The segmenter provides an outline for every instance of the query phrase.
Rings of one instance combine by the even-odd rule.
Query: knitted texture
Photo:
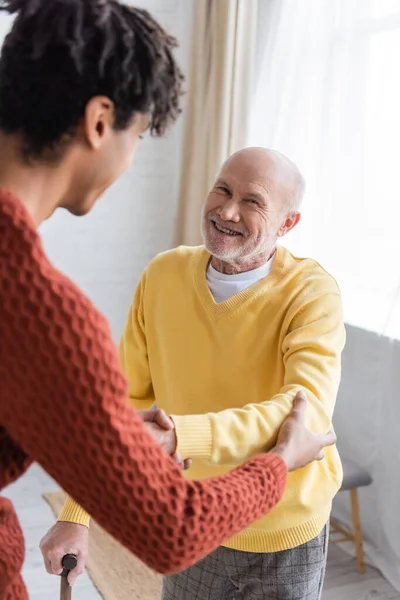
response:
[[[8,499],[0,498],[0,598],[7,600],[24,600],[28,598],[24,584],[20,575],[20,571],[23,563],[24,555],[24,545],[22,532],[18,521],[17,516],[11,503]]]
[[[281,458],[270,454],[263,455],[221,477],[195,482],[186,481],[175,463],[152,438],[127,400],[127,383],[120,370],[118,355],[107,322],[75,285],[49,263],[31,218],[21,203],[5,191],[0,191],[0,375],[1,387],[0,422],[2,429],[0,448],[1,486],[5,485],[21,475],[31,460],[36,461],[105,529],[148,565],[161,573],[172,573],[186,568],[271,509],[282,496],[286,481],[286,467]],[[10,518],[10,527],[1,529],[0,547],[7,547],[8,567],[0,567],[0,590],[17,581],[23,550],[22,536],[16,534]],[[20,594],[4,592],[0,597],[8,600],[25,597],[22,587]]]

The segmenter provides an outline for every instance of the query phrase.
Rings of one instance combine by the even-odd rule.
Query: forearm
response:
[[[285,387],[285,393],[278,394],[266,402],[246,406],[240,409],[229,409],[225,411],[203,415],[171,416],[175,424],[177,440],[177,450],[183,457],[198,458],[209,461],[213,464],[229,466],[239,465],[257,455],[271,450],[274,446],[281,426],[291,411],[293,399],[297,391],[304,389],[307,395],[308,403],[307,425],[313,431],[322,433],[328,431],[331,421],[328,413],[320,399],[315,397],[313,393],[298,384]]]
[[[57,521],[74,523],[89,527],[91,517],[82,507],[69,496],[68,496],[58,517]],[[152,400],[140,401],[135,398],[130,397],[129,399],[132,405],[138,410],[147,410],[151,409],[154,403]]]
[[[263,451],[269,450],[275,443],[280,427],[290,412],[295,394],[301,389],[305,390],[308,402],[307,413],[307,426],[314,432],[325,433],[330,427],[341,375],[341,354],[345,339],[345,332],[341,314],[341,304],[339,295],[332,294],[322,302],[312,302],[295,318],[282,343],[282,353],[285,370],[282,386],[278,393],[264,401],[246,405],[241,408],[229,408],[220,412],[201,415],[172,416],[175,423],[178,445],[177,449],[184,457],[199,458],[221,465],[236,465]]]
[[[199,482],[187,482],[174,462],[151,437],[140,418],[127,401],[128,393],[108,327],[87,299],[46,264],[39,266],[33,260],[27,276],[20,280],[28,283],[17,298],[21,314],[30,315],[29,327],[20,328],[11,313],[1,310],[2,335],[0,341],[5,377],[1,390],[10,401],[0,404],[0,423],[31,459],[39,463],[97,522],[148,565],[162,573],[179,571],[198,560],[272,508],[282,496],[286,478],[286,465],[279,457],[263,456],[222,478]],[[6,304],[13,310],[14,302]]]
[[[298,389],[294,388],[285,394],[281,394],[264,403],[249,405],[239,409],[228,409],[224,411],[202,415],[172,416],[175,425],[178,444],[176,449],[183,457],[200,458],[214,464],[231,466],[240,464],[263,452],[268,451],[274,446],[279,429],[281,425],[290,412],[293,398]]]
[[[75,523],[89,527],[91,516],[76,502],[72,498],[68,496],[65,502],[62,510],[57,520],[59,521]],[[150,397],[145,399],[138,399],[137,397],[129,396],[129,401],[136,410],[141,410],[143,411],[151,409],[154,405],[155,398],[151,394]],[[125,370],[128,370],[125,366]]]
[[[48,473],[90,513],[95,520],[149,566],[163,573],[179,571],[201,558],[223,542],[270,510],[282,497],[286,478],[286,466],[279,457],[264,455],[222,478],[191,483],[184,480],[179,469],[148,434],[142,423],[126,403],[122,403],[117,417],[106,414],[96,422],[101,425],[109,442],[109,447],[100,450],[105,454],[96,456],[95,446],[87,444],[88,452],[80,452],[81,468],[77,478],[73,456],[74,436],[70,436],[71,444],[62,443],[49,454],[46,441],[55,426],[47,416],[45,420],[48,431],[42,429],[40,439],[33,439],[24,433],[21,424],[7,418],[7,426],[15,439],[21,435],[20,443],[24,443],[29,454],[44,467]],[[39,425],[30,413],[27,427]],[[67,418],[66,427],[72,426],[72,422]],[[37,419],[45,417],[38,411]],[[105,465],[111,466],[106,474]]]

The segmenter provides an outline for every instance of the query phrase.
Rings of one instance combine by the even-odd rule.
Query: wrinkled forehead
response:
[[[293,175],[287,167],[267,155],[257,159],[241,155],[232,155],[223,165],[218,175],[217,179],[225,181],[228,186],[232,187],[236,187],[239,192],[244,193],[263,192],[267,197],[271,198],[276,194],[285,196],[293,194],[295,186]]]

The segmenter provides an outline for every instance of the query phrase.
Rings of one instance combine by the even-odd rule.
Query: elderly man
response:
[[[308,395],[308,426],[314,431],[329,430],[340,379],[341,355],[345,338],[340,295],[336,282],[313,260],[296,258],[277,241],[297,225],[305,182],[296,166],[276,151],[250,147],[234,154],[225,162],[206,200],[202,221],[204,247],[181,247],[157,256],[144,272],[136,293],[121,343],[121,359],[130,383],[130,396],[137,409],[148,409],[155,403],[171,415],[175,427],[164,429],[151,421],[148,426],[169,453],[193,459],[192,468],[187,472],[190,479],[200,479],[224,472],[274,445],[279,428],[291,409],[293,397],[301,386]],[[271,600],[319,600],[324,579],[331,503],[340,486],[342,474],[339,457],[334,447],[326,450],[324,459],[290,475],[285,496],[276,509],[187,571],[164,579],[163,600],[244,600],[267,598]],[[69,499],[59,522],[51,533],[53,545],[65,552],[77,550],[86,553],[88,516]]]

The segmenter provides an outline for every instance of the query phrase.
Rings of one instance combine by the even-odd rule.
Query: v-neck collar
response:
[[[280,277],[286,262],[287,253],[284,247],[278,246],[274,257],[272,266],[268,276],[255,284],[222,302],[218,303],[215,300],[208,286],[206,278],[206,271],[211,258],[210,254],[204,247],[196,258],[197,260],[194,270],[195,286],[201,302],[205,310],[216,320],[242,309],[248,305],[263,292],[273,287]]]

